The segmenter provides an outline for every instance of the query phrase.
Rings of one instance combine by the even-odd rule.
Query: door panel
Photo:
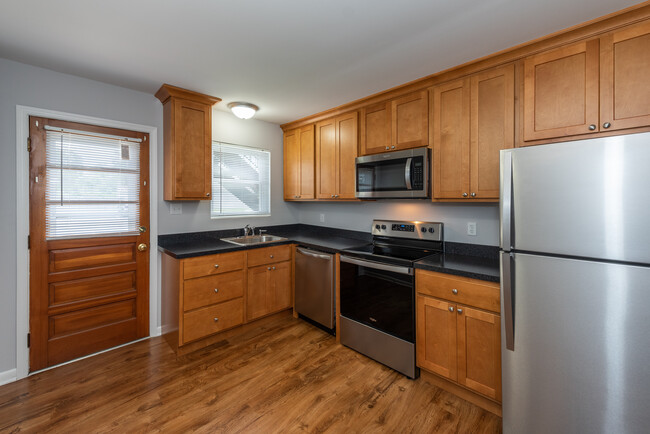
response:
[[[579,432],[600,433],[623,432],[646,432],[650,422],[647,403],[650,399],[650,368],[647,362],[650,357],[650,289],[650,268],[617,264],[520,254],[514,254],[514,351],[507,350],[502,343],[504,432],[530,432],[530,427],[535,427],[534,432]],[[502,334],[506,324],[502,319]]]
[[[524,140],[534,140],[598,132],[599,108],[599,46],[598,39],[571,45],[530,57],[525,60],[524,99]],[[590,129],[590,124],[596,128]]]
[[[309,125],[299,129],[300,163],[299,195],[301,199],[314,199],[315,193],[315,166],[314,125]]]
[[[648,185],[648,170],[646,162],[650,161],[650,132],[621,136],[577,141],[516,149],[508,152],[512,153],[514,243],[515,249],[520,250],[643,263],[650,263],[650,251],[648,247],[650,232],[649,217],[650,189],[644,187]]]
[[[333,199],[337,192],[337,173],[338,169],[337,162],[337,147],[335,130],[336,128],[336,122],[333,118],[329,120],[321,122],[316,125],[316,148],[317,180],[316,184],[317,192],[316,197],[320,199]]]
[[[211,191],[212,143],[210,122],[211,118],[211,106],[179,98],[172,99],[174,114],[174,142],[183,145],[183,149],[174,152],[174,158],[175,198],[202,199],[207,197]]]
[[[337,168],[338,194],[340,199],[354,199],[356,190],[356,171],[355,160],[358,155],[358,114],[356,112],[349,114],[340,116],[336,118],[338,147],[338,163]]]
[[[300,191],[299,187],[300,177],[300,148],[298,140],[298,130],[295,129],[285,132],[284,137],[284,200],[290,200],[297,199]]]
[[[42,118],[30,117],[31,152],[30,157],[30,371],[34,371],[149,335],[149,273],[148,233],[149,221],[148,165],[148,134]],[[98,203],[115,213],[107,228],[88,236],[85,227],[79,228],[84,237],[46,238],[46,218],[50,219],[49,227],[60,219],[65,219],[70,210],[77,212],[85,206],[94,208]],[[98,172],[121,172],[119,161],[130,160],[129,165],[138,167],[128,156],[135,140],[139,140],[139,176],[129,175],[131,181],[123,180],[134,193],[130,196],[107,197],[105,190],[96,200],[93,192],[100,191],[94,183],[102,177],[88,174]],[[46,191],[49,184],[48,173],[57,173],[62,181],[65,173],[88,178],[88,190],[61,183],[61,203],[47,202],[50,212],[46,217]],[[62,137],[57,145],[61,150],[60,169],[47,162],[48,132]],[[66,159],[84,162],[81,166],[71,166],[63,157],[64,149],[96,149],[106,153],[101,159],[95,159],[69,150]],[[121,214],[137,208],[139,218]],[[93,222],[92,213],[88,213],[87,220],[80,220],[81,224]],[[71,191],[83,191],[79,199]],[[125,140],[132,140],[125,153]],[[124,232],[112,232],[123,225]],[[72,189],[63,193],[63,185]],[[143,245],[142,252],[136,248]],[[101,164],[118,166],[105,167]]]
[[[248,283],[246,303],[246,314],[247,320],[252,320],[265,315],[269,312],[268,294],[270,291],[270,270],[270,266],[263,265],[248,269]]]
[[[601,130],[640,127],[650,125],[650,88],[647,84],[650,67],[650,21],[622,29],[602,38],[601,59]],[[604,128],[609,121],[611,126]]]
[[[391,109],[392,115],[392,145],[399,149],[404,149],[428,146],[428,100],[426,91],[421,91],[393,100]]]
[[[417,306],[417,330],[416,335],[417,365],[452,380],[457,380],[457,331],[455,305],[444,301],[418,295],[416,300]]]
[[[288,308],[292,306],[291,275],[291,264],[290,260],[285,262],[281,262],[273,265],[271,275],[273,289],[272,292],[272,298],[271,311],[276,311]]]
[[[366,155],[384,152],[390,150],[391,136],[391,106],[389,102],[383,102],[366,107],[361,110],[361,155]]]

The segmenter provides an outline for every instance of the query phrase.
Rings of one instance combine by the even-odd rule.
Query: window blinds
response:
[[[212,217],[247,215],[270,215],[270,152],[265,150],[218,142],[213,142],[212,151],[212,190],[211,213]]]
[[[139,207],[140,185],[140,143],[134,139],[46,127],[46,205],[46,239],[52,239],[115,235],[126,235],[137,234],[140,223]]]

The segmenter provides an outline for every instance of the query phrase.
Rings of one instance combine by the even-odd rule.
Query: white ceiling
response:
[[[638,3],[633,0],[401,0],[182,0],[3,0],[0,4],[0,56],[18,61],[154,94],[163,82],[220,97],[224,100],[216,106],[224,110],[230,101],[247,101],[259,106],[258,119],[276,123],[291,121],[407,82]]]

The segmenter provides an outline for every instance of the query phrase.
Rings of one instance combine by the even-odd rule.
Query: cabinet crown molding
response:
[[[220,98],[196,92],[174,86],[167,84],[163,84],[160,89],[156,92],[155,97],[160,100],[164,104],[170,97],[175,97],[200,103],[207,104],[211,106],[221,101]]]

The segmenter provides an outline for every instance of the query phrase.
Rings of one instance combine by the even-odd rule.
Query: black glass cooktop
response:
[[[378,244],[369,244],[344,251],[347,254],[364,257],[369,260],[384,262],[410,266],[416,261],[434,254],[440,253],[440,250],[431,248],[432,249],[416,247],[396,245]]]

